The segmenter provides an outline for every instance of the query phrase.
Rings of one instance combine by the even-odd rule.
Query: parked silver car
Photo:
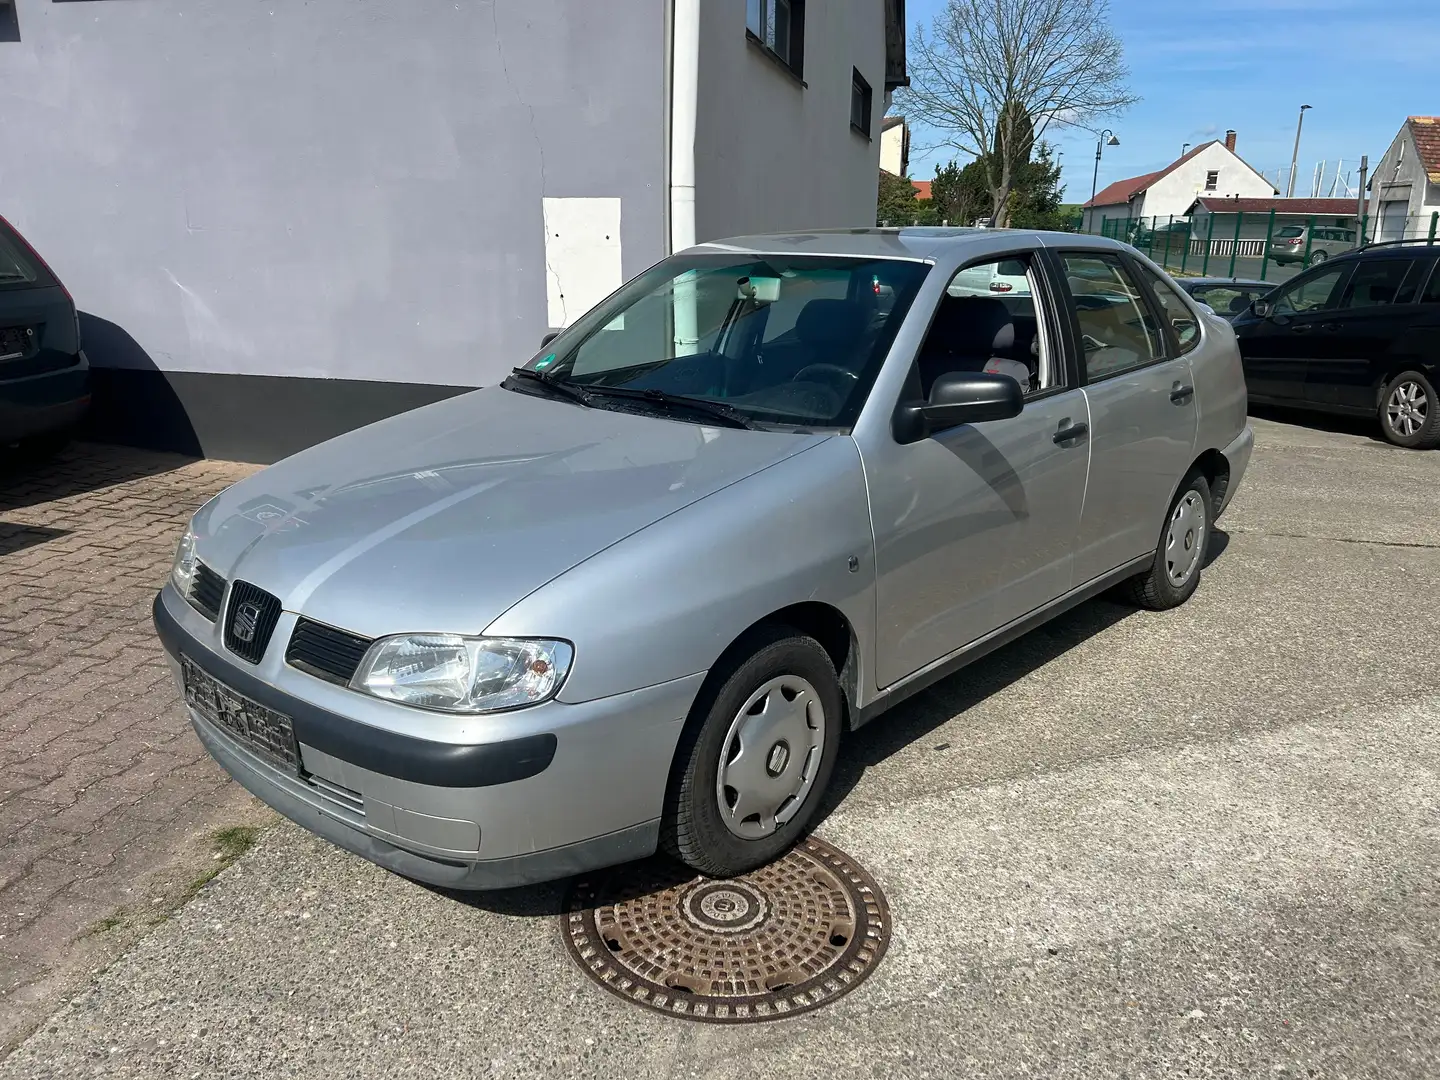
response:
[[[153,612],[200,737],[213,756],[248,789],[305,827],[400,874],[452,888],[491,888],[549,879],[666,850],[708,875],[740,873],[778,856],[811,824],[846,732],[1072,606],[1118,584],[1148,608],[1170,608],[1191,596],[1205,565],[1212,523],[1231,499],[1252,452],[1235,334],[1133,250],[1106,238],[998,230],[842,230],[727,240],[690,249],[645,271],[557,337],[501,384],[383,421],[300,453],[225,490],[195,514]],[[951,295],[947,288],[964,271],[989,281],[1001,264],[1027,281],[1004,295]]]
[[[1354,249],[1357,242],[1357,231],[1353,229],[1303,225],[1290,225],[1277,230],[1272,237],[1268,249],[1268,257],[1280,266],[1296,263],[1313,266],[1330,258]]]

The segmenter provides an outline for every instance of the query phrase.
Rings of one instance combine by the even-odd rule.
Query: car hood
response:
[[[452,398],[338,437],[271,466],[224,491],[195,515],[199,559],[229,579],[241,578],[277,595],[286,609],[366,636],[419,631],[476,633],[533,590],[610,545],[703,497],[824,441],[828,436],[722,428],[573,405],[496,387]]]

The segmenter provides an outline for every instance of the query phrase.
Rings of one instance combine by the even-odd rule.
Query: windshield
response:
[[[920,262],[857,257],[701,254],[670,258],[640,275],[554,340],[528,367],[554,382],[585,390],[587,403],[604,408],[654,409],[657,403],[634,394],[621,398],[605,389],[650,392],[653,399],[669,395],[723,405],[763,427],[849,428],[854,422],[929,266]],[[707,423],[704,413],[665,412],[676,419]]]
[[[1275,233],[1275,238],[1293,238],[1302,236],[1305,229],[1301,226],[1286,226]]]

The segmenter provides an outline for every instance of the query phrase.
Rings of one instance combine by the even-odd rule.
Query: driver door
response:
[[[1009,419],[961,425],[906,444],[892,443],[864,451],[877,556],[877,686],[885,687],[999,629],[1065,593],[1071,586],[1071,562],[1088,471],[1088,405],[1064,359],[1055,320],[1054,294],[1032,254],[1028,253],[958,273],[933,314],[930,330],[913,365],[905,396],[915,400],[942,370],[981,370],[994,359],[992,370],[1031,371],[1023,412]],[[989,288],[1003,261],[1010,270],[1019,259],[1029,286],[999,293]],[[994,319],[982,333],[975,330],[987,315]]]
[[[1274,297],[1269,317],[1236,325],[1248,391],[1251,398],[1259,401],[1301,403],[1305,400],[1307,375],[1321,349],[1322,325],[1328,321],[1350,271],[1350,266],[1342,264],[1308,271],[1295,279]]]

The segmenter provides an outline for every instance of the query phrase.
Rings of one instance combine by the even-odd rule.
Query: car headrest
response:
[[[864,331],[869,315],[862,306],[849,300],[833,299],[814,299],[806,303],[796,320],[796,332],[800,339],[808,344],[829,346],[853,344],[855,339]]]
[[[935,344],[949,352],[964,355],[1005,355],[1014,347],[1015,332],[1011,314],[1007,306],[1000,300],[988,297],[946,297],[941,304],[930,332]]]
[[[1237,294],[1230,302],[1228,306],[1229,312],[1238,314],[1248,309],[1250,305],[1250,301],[1246,294]]]

